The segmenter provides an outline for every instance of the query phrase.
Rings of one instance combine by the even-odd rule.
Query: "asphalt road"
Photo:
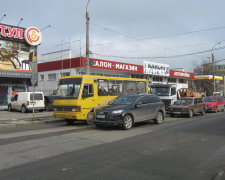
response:
[[[94,180],[109,179],[125,179],[176,180],[184,180],[200,179],[204,180],[213,179],[223,179],[225,167],[225,112],[219,113],[211,113],[204,116],[196,116],[192,119],[186,118],[169,118],[161,125],[155,125],[151,123],[142,123],[130,130],[126,131],[116,128],[96,129],[95,127],[82,124],[71,126],[67,126],[63,123],[39,125],[29,127],[13,128],[0,130],[0,179],[19,179],[23,180],[42,179],[89,179]]]

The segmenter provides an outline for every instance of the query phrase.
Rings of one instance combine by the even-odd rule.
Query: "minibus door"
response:
[[[90,110],[96,106],[96,101],[94,95],[94,91],[93,84],[84,84],[82,92],[82,112],[85,112],[86,114],[87,116],[87,114]]]

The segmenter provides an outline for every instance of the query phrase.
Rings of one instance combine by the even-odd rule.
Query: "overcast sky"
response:
[[[213,51],[216,60],[225,59],[225,29],[225,1],[221,0],[122,0],[90,0],[88,8],[90,16],[90,51],[93,53],[91,57],[123,62],[142,64],[143,60],[162,63],[169,64],[171,68],[183,68],[187,71],[192,71],[193,66],[197,63],[200,64],[202,60],[210,57],[212,48],[215,46]],[[42,54],[69,48],[69,43],[62,46],[56,46],[62,42],[75,41],[81,39],[82,56],[85,56],[85,34],[86,28],[85,15],[85,11],[87,0],[40,0],[36,1],[30,0],[17,0],[5,1],[1,0],[0,16],[7,15],[1,23],[13,25],[18,25],[20,18],[24,18],[20,25],[23,27],[35,26],[41,29],[51,24],[51,28],[47,28],[42,32],[43,36],[43,40],[38,50],[39,56]],[[79,56],[79,42],[73,42],[70,46],[74,56]],[[208,51],[208,52],[196,54],[197,52]]]

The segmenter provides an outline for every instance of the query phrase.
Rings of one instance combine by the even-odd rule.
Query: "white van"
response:
[[[11,101],[8,105],[8,109],[9,111],[16,110],[20,111],[24,113],[28,111],[34,110],[33,109],[33,105],[34,107],[34,109],[37,110],[41,111],[45,109],[44,101],[44,97],[43,92],[19,92],[21,93],[17,93],[15,96],[11,98]],[[34,101],[33,100],[34,97]],[[34,93],[34,96],[33,95]]]

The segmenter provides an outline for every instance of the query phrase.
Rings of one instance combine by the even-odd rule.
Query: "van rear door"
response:
[[[43,93],[34,93],[34,97],[33,98],[33,93],[31,93],[30,96],[30,105],[33,106],[33,102],[34,104],[34,106],[37,107],[43,107],[44,109],[44,100]],[[33,101],[34,98],[34,102]]]

